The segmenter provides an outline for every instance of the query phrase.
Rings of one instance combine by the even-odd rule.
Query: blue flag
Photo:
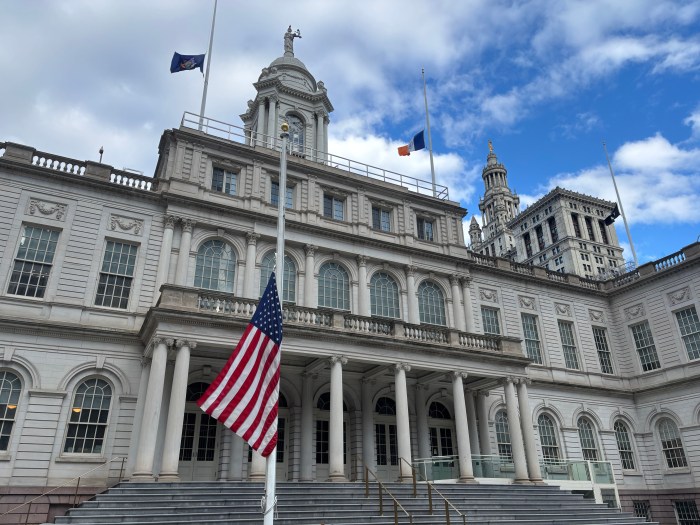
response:
[[[172,59],[170,70],[172,73],[199,68],[202,73],[205,59],[205,54],[197,55],[182,55],[176,52],[175,52]]]

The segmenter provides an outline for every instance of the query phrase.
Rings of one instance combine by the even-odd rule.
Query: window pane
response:
[[[525,344],[528,357],[538,364],[542,364],[543,363],[537,324],[537,320],[536,316],[529,314],[522,314],[522,321]]]
[[[546,415],[543,414],[538,417],[538,427],[542,449],[543,459],[545,462],[550,461],[557,461],[560,459],[559,450],[557,442],[554,424],[550,418]]]
[[[114,241],[107,241],[100,273],[95,304],[101,306],[126,309],[128,305],[138,246]]]
[[[319,269],[318,288],[318,303],[319,307],[323,307],[344,310],[350,310],[350,298],[349,277],[345,269],[336,263],[326,263]]]
[[[236,258],[231,246],[220,240],[210,240],[201,245],[197,253],[194,286],[196,287],[225,292],[233,293]]]
[[[400,318],[399,301],[399,295],[398,286],[394,280],[387,274],[383,272],[378,272],[373,275],[370,282],[371,315],[395,318]]]
[[[597,447],[592,425],[589,421],[581,417],[578,421],[578,430],[583,458],[590,461],[597,461],[599,460]]]
[[[607,341],[606,330],[602,328],[593,327],[593,333],[602,373],[609,374],[614,373],[611,356]]]
[[[71,406],[70,421],[67,429],[63,452],[72,453],[98,454],[102,452],[112,394],[110,385],[102,379],[93,378],[85,381],[78,386]]]
[[[57,244],[59,233],[52,230],[24,225],[8,288],[8,294],[42,298],[44,296]]]
[[[679,431],[674,422],[669,419],[662,419],[659,424],[659,433],[662,447],[668,468],[678,468],[687,467],[687,462]]]
[[[423,281],[419,286],[417,291],[419,306],[419,317],[421,323],[445,326],[446,322],[444,300],[442,292],[438,286],[431,281]]]
[[[293,260],[286,254],[284,258],[283,294],[282,301],[288,303],[295,303],[296,281],[296,266]],[[261,265],[261,274],[259,292],[259,296],[262,296],[269,280],[271,274],[276,264],[276,256],[275,252],[269,252],[263,259]]]
[[[691,307],[680,311],[675,314],[687,353],[690,360],[700,359],[700,323],[695,306]]]
[[[481,309],[483,324],[484,333],[487,334],[500,335],[500,328],[498,314],[498,310],[490,308],[482,307]]]
[[[660,368],[660,364],[649,325],[648,321],[644,321],[642,324],[636,325],[631,327],[633,337],[640,360],[643,372]]]
[[[509,430],[509,426],[506,412],[502,410],[496,414],[495,425],[499,456],[503,459],[512,460],[512,451],[511,440]]]
[[[0,371],[0,451],[7,451],[9,447],[10,438],[16,415],[20,397],[21,389],[21,383],[18,376],[8,371]]]
[[[579,365],[578,354],[573,335],[573,327],[572,323],[562,321],[558,321],[559,330],[565,359],[565,366],[568,368],[579,369]]]
[[[614,427],[617,445],[621,460],[623,469],[634,470],[635,466],[634,455],[630,438],[630,434],[625,424],[620,421],[616,421]]]

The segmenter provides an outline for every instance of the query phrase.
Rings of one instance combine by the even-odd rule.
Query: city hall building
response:
[[[78,476],[97,488],[121,478],[136,480],[261,480],[266,463],[231,432],[202,412],[194,403],[223,366],[252,315],[275,262],[278,206],[285,206],[286,220],[283,308],[285,336],[282,347],[277,477],[289,481],[360,480],[366,465],[385,481],[410,477],[410,463],[433,475],[446,464],[457,482],[542,483],[566,476],[568,465],[610,465],[623,507],[661,520],[662,512],[696,512],[700,497],[700,244],[691,244],[662,259],[616,275],[595,269],[620,266],[623,261],[613,226],[604,223],[614,203],[559,188],[521,213],[494,150],[488,152],[484,169],[484,231],[473,221],[469,250],[461,226],[467,211],[449,198],[449,189],[328,153],[329,95],[289,47],[260,74],[240,127],[186,113],[179,128],[164,131],[153,178],[94,162],[74,160],[16,143],[0,143],[0,486],[19,494],[57,486]],[[287,187],[279,188],[280,124],[285,119],[291,127]],[[527,262],[499,257],[513,245]]]

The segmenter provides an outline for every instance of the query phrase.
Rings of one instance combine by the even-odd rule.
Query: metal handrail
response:
[[[422,480],[427,484],[428,488],[429,511],[431,515],[433,514],[432,495],[432,489],[443,499],[445,506],[445,512],[446,524],[450,525],[449,507],[451,507],[462,519],[463,525],[466,525],[466,515],[461,512],[438,490],[433,486],[435,485],[425,478]],[[414,497],[417,495],[417,469],[403,457],[398,458],[405,463],[411,468]]]
[[[363,465],[365,472],[364,480],[365,486],[365,497],[369,499],[369,475],[370,473],[376,482],[378,483],[379,492],[380,515],[384,516],[383,503],[383,491],[385,491],[393,501],[394,519],[394,524],[398,525],[398,509],[401,509],[408,518],[411,525],[413,524],[413,516],[401,504],[398,500],[384,484],[379,480],[374,472],[367,466]],[[362,463],[360,459],[358,463]]]
[[[46,491],[32,499],[16,506],[8,510],[0,515],[1,518],[21,508],[26,505],[28,505],[25,521],[26,524],[31,508],[31,504],[37,500],[57,490],[72,484],[73,481],[77,481],[73,498],[73,503],[72,507],[76,507],[77,495],[81,478],[100,468],[117,460],[121,460],[120,474],[118,480],[121,481],[124,469],[124,462],[127,457],[114,457],[101,463],[97,466],[69,480],[63,484]]]

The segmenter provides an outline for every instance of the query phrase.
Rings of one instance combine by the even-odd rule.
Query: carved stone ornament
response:
[[[136,219],[112,214],[110,217],[110,229],[114,231],[118,228],[123,232],[128,232],[136,235],[140,235],[143,228],[144,221],[141,219]]]
[[[645,314],[645,310],[643,305],[644,304],[640,303],[630,307],[624,310],[625,316],[627,321],[629,321],[639,317],[643,317]]]
[[[536,303],[534,298],[533,297],[523,296],[518,296],[519,304],[521,308],[526,309],[532,310],[536,310]]]
[[[66,211],[66,206],[65,204],[42,200],[36,199],[30,199],[29,208],[29,215],[35,215],[38,211],[41,215],[61,221],[64,219]]]
[[[304,247],[305,255],[308,257],[314,257],[315,252],[317,248],[315,245],[307,244]]]
[[[479,291],[481,300],[486,301],[497,303],[498,301],[498,295],[497,291],[492,289],[480,288]]]
[[[668,298],[671,305],[675,305],[686,301],[690,299],[690,290],[688,286],[679,290],[677,290],[668,294]]]
[[[604,322],[603,313],[602,311],[590,309],[589,312],[589,317],[591,321],[596,322]]]
[[[565,304],[561,303],[555,303],[555,311],[557,315],[559,315],[571,317],[571,309],[570,305]]]

